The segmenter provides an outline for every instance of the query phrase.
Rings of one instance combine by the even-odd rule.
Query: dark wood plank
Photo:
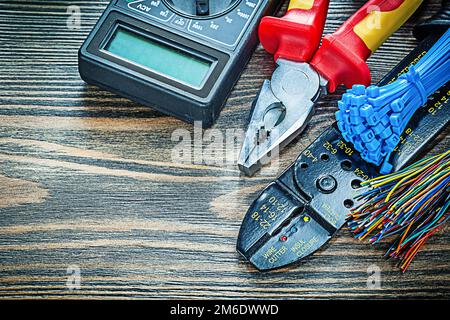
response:
[[[241,220],[255,195],[284,168],[331,123],[340,91],[323,100],[306,132],[283,152],[278,170],[252,179],[241,177],[235,166],[178,164],[172,161],[171,152],[177,142],[171,140],[172,134],[178,128],[194,132],[190,126],[110,93],[82,83],[77,70],[77,51],[108,1],[41,1],[15,0],[0,2],[0,175],[0,296],[6,298],[42,297],[49,298],[178,298],[384,298],[411,297],[441,298],[450,296],[449,278],[450,236],[444,230],[432,238],[406,274],[401,275],[393,262],[382,259],[383,248],[374,248],[354,240],[345,229],[323,249],[299,265],[274,272],[261,274],[244,262],[235,251],[235,243]],[[214,129],[244,129],[252,101],[264,79],[269,78],[274,67],[272,58],[259,46],[231,96]],[[369,60],[375,82],[417,44],[410,31],[419,18],[417,14]],[[332,32],[365,1],[333,1],[325,33]],[[82,23],[80,31],[66,28],[67,5],[79,5],[82,12]],[[71,264],[81,267],[81,290],[71,291],[66,287],[67,269]],[[367,288],[367,268],[377,264],[382,270],[382,287],[376,290]],[[428,16],[438,9],[440,0],[432,0],[422,9],[421,16]],[[433,153],[447,149],[450,144],[448,130],[442,136]]]

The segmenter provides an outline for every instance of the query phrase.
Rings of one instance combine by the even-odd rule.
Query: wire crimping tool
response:
[[[421,4],[422,0],[370,0],[351,17],[333,34],[324,37],[320,45],[329,5],[329,0],[291,0],[287,13],[283,18],[267,17],[262,19],[259,29],[260,40],[264,48],[274,55],[277,66],[270,80],[264,82],[253,108],[253,112],[239,158],[238,164],[241,171],[250,176],[260,169],[262,161],[269,159],[301,133],[313,114],[316,102],[327,92],[334,92],[337,86],[344,84],[347,88],[357,83],[367,85],[371,82],[370,71],[365,61],[394,32],[406,21]]]

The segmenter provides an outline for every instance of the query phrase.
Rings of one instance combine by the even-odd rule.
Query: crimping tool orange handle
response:
[[[281,58],[298,62],[309,62],[315,53],[320,44],[328,10],[329,0],[291,0],[286,15],[281,18],[267,16],[262,19],[259,29],[259,34],[260,40],[264,48],[275,57],[275,61]]]
[[[368,2],[338,29],[334,34],[324,37],[322,45],[312,60],[311,65],[323,76],[328,80],[328,90],[333,93],[337,86],[343,84],[347,87],[357,84],[369,85],[371,81],[370,71],[365,61],[372,53],[413,14],[424,0],[373,0]]]

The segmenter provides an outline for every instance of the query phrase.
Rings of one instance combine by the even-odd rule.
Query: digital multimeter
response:
[[[79,51],[79,69],[81,77],[87,82],[98,86],[188,122],[202,121],[204,127],[209,127],[214,123],[234,85],[242,72],[258,42],[257,35],[257,27],[262,17],[275,11],[281,1],[268,0],[113,0],[109,5]]]

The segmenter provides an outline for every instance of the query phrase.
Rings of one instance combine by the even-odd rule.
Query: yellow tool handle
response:
[[[369,50],[373,53],[385,42],[387,38],[400,28],[411,16],[423,2],[423,0],[399,0],[395,1],[389,0],[377,0],[373,1],[369,1],[361,10],[360,17],[354,20],[353,31],[366,45]]]
[[[314,0],[291,0],[289,4],[288,10],[297,9],[305,10],[309,10],[313,8],[314,4]]]
[[[372,0],[367,3],[351,17],[333,34],[324,37],[321,47],[311,61],[311,65],[325,77],[328,81],[328,88],[330,92],[334,91],[338,85],[343,84],[349,87],[357,83],[366,85],[370,84],[371,78],[369,68],[365,62],[370,55],[379,48],[384,41],[404,23],[405,23],[420,5],[424,0]]]

